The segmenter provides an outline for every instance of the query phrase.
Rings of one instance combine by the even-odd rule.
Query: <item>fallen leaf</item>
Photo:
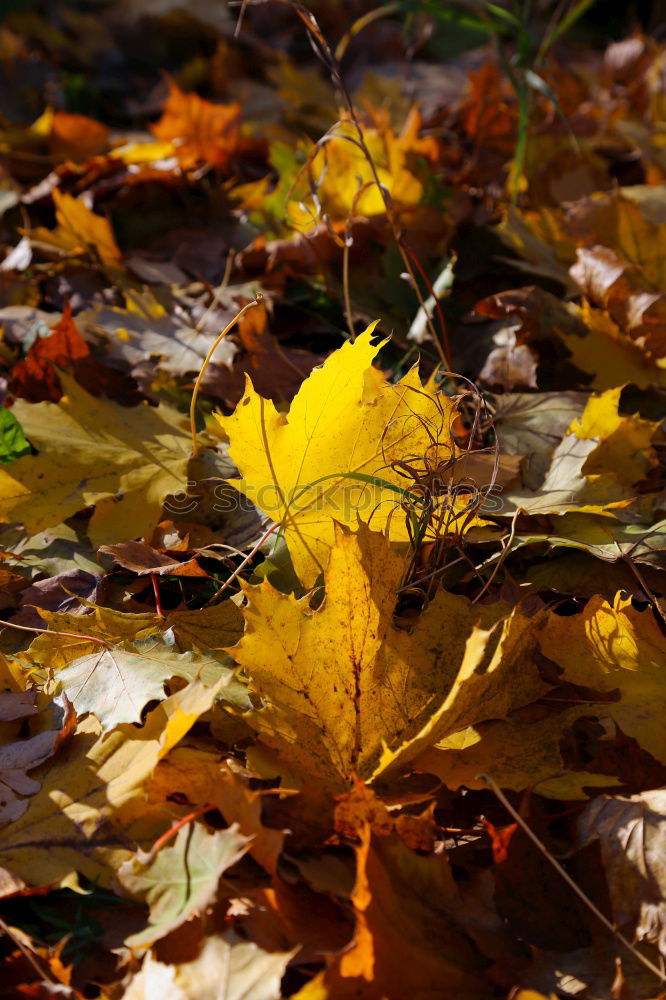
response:
[[[22,520],[29,535],[57,524],[86,506],[97,505],[90,527],[90,538],[97,544],[148,535],[159,522],[163,499],[171,492],[178,492],[185,481],[190,442],[180,413],[163,405],[156,409],[145,404],[135,408],[122,407],[108,400],[95,399],[64,374],[60,377],[66,394],[57,404],[46,402],[33,404],[17,401],[13,409],[38,455],[24,457],[0,469],[0,519],[5,520]]]
[[[470,938],[454,916],[460,905],[460,898],[446,856],[421,856],[405,847],[397,835],[379,836],[372,834],[368,824],[356,849],[357,865],[356,883],[351,898],[356,924],[354,942],[343,954],[331,960],[327,969],[296,994],[299,1000],[351,998],[402,1000],[407,996],[420,999],[435,994],[443,1000],[480,1000],[487,995],[487,986],[482,977],[479,956]]]
[[[192,652],[178,653],[171,635],[167,633],[158,638],[152,637],[110,648],[97,647],[96,652],[76,658],[57,673],[57,682],[80,715],[91,712],[100,720],[103,731],[107,731],[122,723],[139,722],[145,705],[152,700],[161,700],[164,696],[166,682],[176,676],[188,681],[199,680],[219,691],[222,681],[231,682],[233,671],[216,660]]]
[[[655,945],[663,956],[666,952],[666,871],[663,864],[666,830],[666,791],[654,790],[630,797],[616,796],[602,796],[587,804],[578,820],[577,841],[580,846],[596,841],[600,843],[603,863],[609,890],[615,924],[632,938]]]
[[[521,394],[505,393],[493,398],[493,421],[502,454],[523,456],[521,472],[524,485],[534,490],[542,483],[552,459],[552,454],[570,425],[583,411],[587,397],[584,393],[574,392]]]
[[[181,167],[186,170],[205,164],[224,170],[228,168],[232,158],[238,152],[241,139],[241,106],[237,103],[226,105],[213,104],[192,93],[182,92],[173,79],[168,78],[169,94],[159,121],[152,126],[153,135],[161,142],[173,141],[176,156]]]
[[[266,952],[250,941],[246,941],[230,930],[222,936],[209,936],[205,940],[200,954],[190,962],[172,965],[162,963],[149,954],[145,957],[140,971],[133,975],[124,994],[124,1000],[152,1000],[157,994],[164,1000],[237,1000],[274,1000],[279,996],[281,981],[293,952]]]
[[[190,729],[200,715],[210,708],[217,694],[217,689],[195,682],[165,700],[150,713],[141,729],[129,728],[103,736],[98,722],[92,717],[79,723],[70,739],[53,760],[33,776],[42,786],[31,798],[23,815],[4,828],[0,848],[0,864],[27,886],[77,885],[78,874],[108,886],[122,863],[131,856],[137,842],[150,846],[170,823],[170,813],[159,807],[150,815],[146,809],[143,787],[157,765]]]
[[[395,488],[404,489],[407,482],[394,464],[402,460],[422,464],[426,454],[434,465],[451,457],[450,428],[455,406],[445,397],[437,397],[423,390],[415,368],[396,386],[390,386],[370,363],[380,348],[371,344],[373,328],[335,352],[302,383],[286,418],[249,386],[231,417],[216,416],[230,440],[230,456],[240,470],[241,479],[229,482],[275,521],[284,522],[286,539],[296,572],[306,587],[312,584],[326,563],[334,532],[333,520],[353,526],[361,515],[376,529],[389,528],[392,539],[407,540],[404,517]],[[391,487],[384,487],[374,480],[386,481]],[[439,433],[439,444],[431,443]]]
[[[66,738],[73,725],[73,715],[67,703],[53,702],[44,713],[43,723],[45,727],[42,731],[13,742],[5,742],[0,748],[0,825],[19,819],[29,806],[29,796],[35,795],[41,788],[40,782],[29,776],[27,772],[41,765],[55,753],[56,749]],[[0,720],[23,719],[38,713],[32,702],[35,694],[29,692],[5,692],[0,695]]]
[[[38,227],[32,230],[30,236],[33,243],[42,244],[64,255],[86,255],[112,273],[117,274],[122,258],[114,237],[112,227],[107,219],[92,212],[81,199],[60,193],[56,187],[52,193],[55,204],[57,226],[53,231]]]
[[[128,938],[126,944],[131,948],[141,948],[153,943],[180,926],[192,917],[203,913],[216,899],[220,877],[226,869],[234,865],[247,850],[250,839],[241,835],[236,825],[220,831],[208,832],[203,824],[195,822],[180,828],[173,843],[161,848],[155,855],[141,851],[123,863],[118,871],[118,879],[124,890],[132,896],[146,902],[150,909],[149,923],[146,929]]]
[[[594,713],[594,707],[576,707],[529,722],[522,720],[501,719],[483,722],[454,734],[421,753],[410,763],[413,770],[432,773],[442,780],[448,788],[484,789],[488,786],[481,776],[486,773],[502,788],[517,791],[532,790],[545,797],[561,800],[580,800],[588,797],[585,790],[611,786],[620,782],[614,777],[566,768],[560,747],[567,729],[582,715]],[[605,716],[604,706],[598,706]]]
[[[117,564],[141,576],[154,574],[161,575],[190,576],[208,577],[209,575],[198,563],[196,559],[181,561],[154,548],[146,542],[130,541],[113,545],[100,546],[99,551],[111,555]]]
[[[614,719],[624,733],[635,738],[639,744],[661,762],[666,764],[666,739],[661,722],[666,706],[666,640],[651,610],[637,611],[630,600],[623,598],[620,591],[612,606],[600,597],[591,598],[582,613],[570,617],[550,615],[538,641],[543,654],[558,664],[562,671],[562,679],[603,693],[619,692],[619,699],[604,704],[604,714]]]
[[[50,133],[48,139],[49,150],[52,155],[79,162],[83,162],[106,151],[109,144],[109,130],[101,123],[84,115],[58,111],[52,116]]]
[[[300,599],[278,593],[268,582],[244,589],[248,600],[245,637],[229,652],[250,674],[253,686],[268,700],[269,706],[247,718],[296,773],[316,777],[319,782],[340,788],[356,774],[365,779],[416,754],[424,742],[433,743],[466,722],[504,713],[510,703],[531,701],[544,687],[531,667],[521,663],[522,688],[504,689],[500,678],[511,668],[518,677],[518,652],[513,663],[499,652],[492,664],[483,661],[491,635],[478,630],[469,660],[463,661],[466,641],[471,641],[477,621],[491,622],[503,614],[503,608],[475,608],[466,599],[440,591],[409,633],[396,628],[392,620],[396,591],[405,565],[403,559],[393,553],[385,537],[361,525],[355,536],[338,529],[326,576],[326,596],[322,607],[311,613],[307,597]]]

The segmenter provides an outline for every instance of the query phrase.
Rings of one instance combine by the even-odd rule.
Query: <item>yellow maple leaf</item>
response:
[[[388,530],[392,540],[408,540],[404,514],[400,507],[402,491],[411,484],[394,463],[410,462],[422,467],[424,455],[432,467],[452,459],[451,424],[457,410],[449,399],[423,389],[415,367],[396,386],[389,384],[371,364],[381,345],[372,345],[373,324],[352,343],[347,343],[304,381],[286,417],[254,391],[249,380],[243,397],[232,416],[216,416],[230,440],[230,455],[243,478],[230,482],[276,522],[284,522],[285,535],[297,575],[309,587],[326,564],[334,535],[333,519],[353,527],[360,516],[376,530]]]
[[[565,731],[586,712],[578,706],[531,722],[506,719],[490,720],[458,732],[427,749],[410,763],[414,771],[432,773],[441,779],[448,788],[456,789],[462,786],[472,789],[488,788],[481,775],[488,774],[500,787],[517,791],[533,788],[539,795],[565,800],[586,798],[585,787],[604,787],[619,784],[618,779],[585,771],[566,770],[560,749]]]
[[[650,610],[638,611],[633,607],[631,599],[623,599],[618,592],[612,606],[599,596],[592,598],[581,614],[572,616],[550,616],[539,640],[542,652],[561,667],[564,681],[606,693],[619,692],[619,700],[595,706],[599,711],[615,720],[625,734],[635,738],[641,746],[661,762],[666,764],[666,738],[663,722],[666,711],[666,640]]]
[[[384,536],[362,525],[354,536],[338,526],[326,577],[326,596],[321,609],[310,611],[307,597],[300,600],[277,591],[267,582],[244,589],[250,605],[244,611],[247,633],[230,654],[250,673],[254,687],[270,702],[268,706],[247,719],[295,773],[315,778],[325,786],[341,787],[356,774],[367,780],[398,760],[403,764],[426,746],[476,720],[498,717],[517,705],[530,702],[546,690],[528,656],[506,656],[496,650],[488,631],[474,629],[479,622],[488,627],[506,612],[506,605],[476,607],[467,599],[441,590],[409,633],[394,626],[392,615],[405,560],[394,552]],[[467,642],[472,642],[475,654],[464,660]]]
[[[52,191],[55,204],[57,226],[53,231],[39,226],[31,231],[31,239],[52,247],[68,255],[85,253],[90,254],[107,269],[118,270],[122,258],[121,253],[116,243],[111,225],[107,219],[91,211],[82,200],[62,193],[57,188]]]
[[[306,231],[310,229],[320,211],[333,222],[345,222],[351,215],[371,217],[384,214],[386,210],[384,198],[375,181],[374,172],[358,143],[356,130],[350,122],[342,121],[328,143],[322,143],[310,161],[310,176],[316,188],[316,204],[306,185],[300,185],[288,207],[290,220],[295,228]],[[364,138],[375,165],[380,183],[389,193],[396,210],[415,208],[422,202],[424,187],[415,170],[415,156],[435,158],[438,146],[434,139],[418,139],[422,121],[417,110],[413,109],[400,135],[396,135],[387,120],[379,121],[377,126],[364,129]]]
[[[90,538],[97,545],[147,535],[158,523],[165,496],[183,489],[190,449],[190,441],[181,414],[165,405],[155,408],[145,405],[134,408],[123,407],[107,399],[90,396],[70,376],[60,375],[66,394],[57,404],[48,402],[33,404],[17,399],[14,410],[29,440],[38,450],[38,455],[28,455],[0,468],[0,521],[22,521],[29,535],[59,523],[89,505],[97,505],[90,523]]]

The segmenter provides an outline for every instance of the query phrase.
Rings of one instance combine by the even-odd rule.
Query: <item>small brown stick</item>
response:
[[[594,904],[549,851],[546,847],[511,804],[493,779],[488,774],[479,774],[478,778],[486,782],[500,802],[511,816],[550,864],[555,869],[581,901],[597,918],[629,951],[636,958],[662,982],[666,981],[666,974],[655,965],[640,952],[631,943]]]
[[[250,552],[231,575],[207,603],[204,607],[207,607],[215,601],[223,591],[227,589],[258,551],[262,545],[279,526],[276,522],[265,532]]]
[[[14,943],[22,953],[25,958],[35,971],[41,981],[53,986],[61,985],[46,970],[41,968],[34,955],[31,951],[13,931],[11,927],[0,917],[0,931],[8,936]]]

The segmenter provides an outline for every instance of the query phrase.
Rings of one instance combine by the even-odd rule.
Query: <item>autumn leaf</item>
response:
[[[603,704],[604,715],[611,716],[626,735],[634,737],[640,745],[662,763],[666,763],[666,740],[661,722],[666,706],[666,640],[651,610],[640,612],[633,607],[631,599],[623,598],[619,592],[612,606],[600,597],[592,598],[581,614],[568,617],[550,616],[539,640],[542,653],[561,667],[563,680],[605,693],[618,692],[620,699]]]
[[[179,829],[173,844],[162,847],[155,855],[140,852],[121,866],[118,871],[119,882],[129,894],[146,902],[150,909],[149,923],[145,930],[129,937],[126,943],[130,948],[140,948],[153,943],[181,925],[195,915],[202,913],[216,898],[220,876],[241,858],[248,848],[249,838],[243,837],[235,826],[219,831],[208,832],[200,822]]]
[[[83,162],[106,151],[109,144],[109,130],[101,123],[87,116],[60,111],[53,113],[48,141],[50,152],[55,156],[69,159],[78,162]]]
[[[629,797],[602,796],[587,804],[577,822],[577,839],[579,846],[598,841],[601,848],[615,923],[638,941],[646,941],[656,946],[663,956],[666,952],[666,906],[664,902],[666,873],[663,868],[666,797],[664,790],[660,789]]]
[[[91,211],[82,200],[59,192],[56,187],[52,193],[56,208],[56,228],[52,231],[37,226],[30,234],[32,242],[42,244],[64,255],[86,255],[116,275],[121,263],[121,254],[114,237],[112,227],[107,219]]]
[[[327,785],[341,787],[356,774],[367,779],[381,769],[418,753],[423,740],[433,742],[469,721],[504,713],[511,704],[528,702],[545,688],[532,668],[523,663],[524,687],[510,691],[502,688],[501,675],[509,668],[499,653],[491,666],[483,662],[489,635],[479,633],[475,656],[462,665],[466,641],[470,641],[477,621],[493,622],[504,613],[504,608],[476,608],[463,598],[441,591],[410,633],[397,629],[392,620],[396,590],[406,562],[391,550],[385,537],[362,526],[355,536],[338,529],[326,576],[326,596],[322,607],[311,613],[306,596],[300,600],[276,592],[269,583],[247,588],[246,635],[230,653],[250,673],[253,687],[270,702],[264,710],[248,717],[264,738],[297,773],[315,777]]]
[[[501,788],[522,791],[528,788],[545,797],[562,800],[588,798],[587,790],[619,784],[618,779],[611,776],[566,768],[561,749],[567,729],[586,712],[577,706],[558,713],[548,714],[531,722],[521,718],[486,721],[453,734],[423,752],[410,763],[414,771],[433,773],[449,788],[481,789],[488,787],[482,776],[487,773]],[[599,706],[599,711],[603,714],[604,706]],[[595,713],[592,706],[587,713]]]
[[[150,713],[141,729],[130,727],[105,736],[96,720],[91,717],[78,725],[71,738],[49,765],[36,770],[33,779],[41,782],[41,789],[31,798],[24,814],[3,829],[0,862],[28,886],[77,885],[79,874],[108,886],[121,863],[133,854],[131,840],[150,846],[170,823],[162,804],[150,813],[146,808],[142,787],[157,765],[190,729],[200,715],[212,706],[218,689],[194,682],[165,700]]]
[[[41,730],[13,741],[5,738],[0,749],[0,826],[19,819],[29,806],[29,796],[35,795],[41,788],[40,782],[29,776],[28,772],[42,764],[54,754],[57,748],[67,737],[74,723],[74,717],[69,705],[54,700],[42,713]],[[0,693],[0,723],[40,715],[34,703],[36,691],[8,691]]]
[[[29,535],[59,523],[84,507],[97,505],[90,527],[90,538],[97,544],[148,535],[159,521],[163,500],[169,493],[179,491],[184,483],[190,444],[181,415],[167,406],[127,408],[107,400],[92,397],[63,373],[61,379],[66,395],[56,404],[47,402],[31,404],[18,400],[12,408],[38,455],[24,457],[0,469],[0,520],[22,520]]]
[[[162,700],[166,682],[176,676],[188,681],[198,680],[219,690],[221,681],[231,682],[233,671],[216,660],[190,652],[179,653],[175,645],[175,637],[168,632],[160,636],[108,648],[98,647],[96,651],[73,660],[57,673],[57,682],[79,714],[94,713],[106,732],[121,723],[139,722],[144,707],[151,700]],[[241,695],[239,707],[245,707],[247,699],[242,697],[242,688],[235,693]]]
[[[507,498],[512,505],[532,514],[577,511],[599,514],[625,507],[634,501],[640,510],[637,485],[648,476],[650,468],[656,466],[657,458],[655,448],[661,441],[662,433],[659,424],[643,419],[639,415],[625,416],[619,413],[621,386],[590,396],[580,418],[575,418],[554,451],[544,479],[539,488],[531,493],[509,493]],[[647,506],[650,499],[646,497],[642,504]]]
[[[184,1000],[195,996],[204,997],[214,983],[215,1000],[272,1000],[279,995],[281,981],[293,952],[265,952],[251,941],[247,941],[228,930],[224,935],[207,937],[198,956],[187,962],[168,964],[157,960],[149,953],[144,960],[140,971],[133,976],[124,995],[124,1000],[146,1000],[158,994],[171,1000]],[[224,977],[220,977],[220,970],[224,970]]]
[[[159,121],[152,126],[153,133],[160,142],[173,141],[179,165],[186,170],[192,169],[201,164],[206,164],[221,169],[228,168],[231,159],[238,151],[240,140],[241,106],[237,103],[226,106],[211,103],[192,93],[184,93],[172,79],[168,78],[169,94]]]
[[[389,529],[391,539],[406,540],[407,536],[400,500],[406,481],[394,464],[400,461],[422,463],[425,453],[435,465],[452,456],[449,425],[456,410],[450,400],[424,391],[415,368],[396,386],[389,385],[371,364],[381,345],[372,345],[372,326],[365,333],[335,352],[302,383],[286,418],[249,386],[231,417],[216,416],[230,440],[230,455],[243,477],[230,482],[277,522],[284,522],[285,536],[296,571],[305,586],[311,585],[325,565],[334,535],[333,519],[353,527],[360,515],[376,530]],[[433,436],[439,433],[440,443],[433,447]]]
[[[461,900],[445,854],[422,856],[404,846],[397,834],[382,836],[373,833],[367,822],[362,833],[360,845],[355,848],[357,863],[356,881],[351,898],[356,924],[355,936],[350,948],[331,960],[328,969],[313,980],[298,994],[299,1000],[315,1000],[319,998],[382,998],[398,1000],[406,996],[426,996],[436,982],[441,999],[480,1000],[485,994],[478,954],[472,942],[455,918]]]

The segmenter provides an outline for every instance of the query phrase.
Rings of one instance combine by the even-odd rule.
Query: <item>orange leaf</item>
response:
[[[170,94],[163,108],[162,118],[152,128],[153,133],[159,141],[174,141],[179,164],[184,169],[191,169],[204,163],[223,170],[237,151],[241,141],[240,123],[242,107],[237,103],[227,105],[213,104],[192,93],[184,93],[173,80],[169,79]]]
[[[108,147],[109,141],[109,131],[107,127],[91,118],[83,115],[60,112],[56,112],[53,117],[49,139],[49,152],[53,155],[79,163],[104,153]]]

